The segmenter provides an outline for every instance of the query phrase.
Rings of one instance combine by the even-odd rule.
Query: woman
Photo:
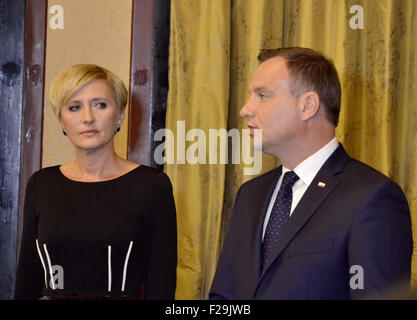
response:
[[[120,130],[124,117],[124,111],[127,101],[127,91],[122,81],[110,71],[95,65],[75,65],[63,71],[52,83],[50,94],[51,105],[58,117],[63,133],[75,147],[77,159],[64,165],[45,168],[33,174],[27,186],[24,210],[23,233],[17,276],[15,298],[20,299],[87,297],[123,297],[153,299],[174,299],[176,280],[177,242],[176,214],[171,184],[167,176],[149,167],[120,158],[114,151],[114,135]]]

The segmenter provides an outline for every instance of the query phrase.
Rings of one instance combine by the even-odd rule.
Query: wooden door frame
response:
[[[159,129],[165,127],[165,121],[168,87],[168,65],[170,1],[164,0],[134,0],[133,5],[132,24],[130,88],[128,141],[128,158],[133,161],[162,170],[163,166],[156,164],[153,154],[157,143],[153,139],[154,133]]]
[[[36,1],[26,0],[26,11],[24,55],[24,70],[22,124],[21,159],[19,194],[19,221],[23,221],[23,210],[25,191],[27,182],[32,174],[41,168],[42,162],[43,115],[44,103],[45,60],[46,38],[47,14],[47,0],[38,0]],[[20,243],[22,228],[22,223],[18,223],[18,245],[17,256],[20,251]]]

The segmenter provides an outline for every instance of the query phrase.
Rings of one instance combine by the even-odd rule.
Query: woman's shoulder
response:
[[[157,178],[167,176],[163,171],[147,165],[140,164],[131,171],[132,172],[136,172],[141,175],[145,175],[149,177],[150,178]]]
[[[60,175],[60,171],[59,169],[60,165],[54,165],[56,166],[51,166],[43,168],[34,172],[31,176],[30,179],[39,179],[57,177]]]
[[[130,176],[134,179],[137,179],[149,185],[159,184],[166,185],[166,184],[171,185],[170,179],[169,179],[168,175],[165,174],[164,171],[145,165],[142,165],[142,164],[132,170],[129,175]]]
[[[27,189],[31,189],[35,188],[36,189],[40,188],[41,189],[45,187],[50,188],[57,188],[56,184],[60,182],[60,176],[59,165],[55,165],[57,166],[46,167],[36,171],[30,176],[27,182]]]

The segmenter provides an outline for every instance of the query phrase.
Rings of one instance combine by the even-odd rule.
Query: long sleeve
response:
[[[406,198],[400,188],[393,182],[387,180],[375,187],[356,216],[351,231],[349,239],[349,266],[355,265],[363,267],[364,286],[362,290],[351,290],[351,297],[355,299],[369,298],[373,299],[388,298],[403,298],[407,292],[410,279],[411,256],[413,248],[410,215]]]
[[[29,179],[26,190],[23,217],[23,229],[21,247],[18,264],[16,278],[15,295],[15,299],[39,299],[42,295],[43,282],[42,275],[42,268],[37,254],[36,243],[37,226],[36,207],[36,199],[35,174]]]
[[[242,188],[241,186],[237,193],[234,203],[231,220],[229,224],[229,229],[225,240],[223,249],[222,249],[209,295],[209,299],[216,300],[236,300],[234,278],[234,251],[233,246],[235,245],[234,240],[234,236],[236,225],[238,225],[237,217],[238,213],[236,210]]]
[[[147,244],[145,248],[145,258],[147,262],[147,268],[144,281],[145,289],[145,299],[175,299],[176,278],[177,256],[177,231],[176,210],[170,181],[167,175],[160,173],[152,185],[149,206],[147,210],[147,219],[145,237]]]

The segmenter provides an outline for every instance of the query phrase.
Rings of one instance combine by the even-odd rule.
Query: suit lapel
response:
[[[306,191],[280,234],[278,239],[273,248],[271,254],[264,267],[259,279],[259,282],[274,261],[278,257],[300,230],[307,222],[318,208],[333,191],[338,186],[339,182],[335,175],[337,173],[343,170],[344,164],[348,157],[341,144],[326,162],[320,170]],[[324,188],[317,185],[321,182],[325,183]]]

